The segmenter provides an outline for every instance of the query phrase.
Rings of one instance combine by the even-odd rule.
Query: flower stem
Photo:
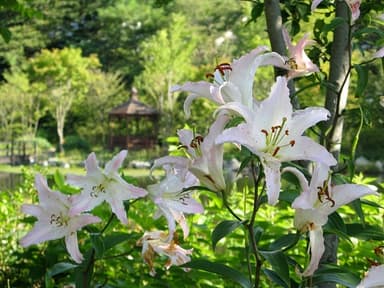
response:
[[[254,180],[254,197],[252,214],[249,222],[247,226],[248,231],[252,249],[255,256],[256,261],[255,272],[255,278],[254,287],[259,287],[260,279],[260,274],[263,260],[258,251],[257,242],[256,244],[254,225],[256,217],[257,212],[260,206],[261,202],[260,200],[261,198],[258,192],[261,179],[261,175],[262,171],[261,166],[256,167],[254,161],[252,161],[251,164],[253,180]]]

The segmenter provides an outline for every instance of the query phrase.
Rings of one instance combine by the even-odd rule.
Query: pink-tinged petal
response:
[[[87,214],[81,214],[83,215],[75,216],[75,217],[71,219],[70,228],[70,230],[75,231],[79,230],[83,227],[91,224],[98,223],[102,221],[99,217],[93,215]]]
[[[315,10],[317,7],[323,0],[313,0],[312,3],[311,7],[311,11]]]
[[[169,234],[168,240],[171,240],[173,236],[176,231],[176,223],[172,213],[171,212],[168,208],[163,206],[164,205],[159,205],[158,207],[166,219],[167,221],[168,226]]]
[[[285,43],[288,48],[288,50],[292,50],[294,47],[294,46],[291,41],[291,38],[289,34],[287,29],[283,26],[282,28],[282,32],[283,38]]]
[[[305,277],[311,276],[317,269],[321,258],[325,250],[323,234],[321,227],[314,230],[310,230],[309,233],[310,245],[310,249],[311,259],[309,265],[301,275]]]
[[[78,175],[74,175],[70,174],[66,176],[67,183],[74,186],[78,187],[82,187],[87,181],[88,178],[84,176]]]
[[[183,232],[183,238],[185,239],[188,237],[189,233],[189,227],[186,221],[184,214],[178,211],[172,210],[170,210],[171,213],[173,217],[180,226]]]
[[[348,5],[351,11],[351,15],[352,21],[354,21],[358,19],[360,15],[360,5],[361,1],[359,0],[346,0],[346,2]]]
[[[322,146],[314,141],[310,138],[305,136],[301,136],[294,139],[295,143],[293,147],[287,147],[284,149],[280,149],[278,156],[283,161],[306,160],[308,160],[322,163],[326,165],[331,166],[336,165],[337,163],[336,159]]]
[[[171,210],[175,210],[191,214],[203,213],[204,209],[202,205],[198,202],[192,198],[188,197],[184,197],[182,201],[178,200],[179,201],[171,200],[165,200],[164,202],[166,203],[167,207],[171,209]]]
[[[128,222],[126,213],[123,202],[119,199],[117,199],[114,197],[108,197],[110,198],[106,199],[109,204],[110,204],[112,211],[117,217],[120,221],[121,223],[126,225]]]
[[[279,54],[275,52],[269,52],[271,53],[266,53],[262,55],[259,56],[257,60],[259,62],[259,66],[273,65],[274,66],[282,68],[286,68],[286,59],[282,56]]]
[[[330,115],[329,111],[327,109],[320,107],[310,107],[305,109],[294,111],[292,117],[292,118],[289,124],[292,128],[292,130],[295,134],[296,135],[301,135],[303,134],[305,130],[321,121],[324,121],[329,119]]]
[[[104,170],[107,175],[108,175],[111,173],[117,173],[119,168],[120,168],[127,155],[128,151],[126,150],[122,150],[116,155],[112,158],[112,160],[107,163]]]
[[[83,256],[80,251],[78,245],[77,237],[77,233],[75,232],[72,233],[65,237],[65,242],[67,250],[73,260],[77,263],[81,263],[83,260],[84,259]]]
[[[34,216],[37,218],[40,218],[41,215],[43,215],[44,211],[41,207],[37,205],[27,204],[23,204],[21,207],[21,211],[26,214]]]
[[[183,168],[187,169],[188,168],[190,164],[190,160],[188,158],[176,156],[165,156],[155,160],[153,165],[151,168],[151,173],[155,168],[162,167],[165,165],[170,165],[175,166],[178,168]]]
[[[383,58],[384,56],[384,47],[383,47],[377,51],[373,56],[373,58]]]
[[[81,213],[81,212],[88,211],[92,210],[93,208],[101,204],[105,199],[105,198],[104,194],[99,193],[99,197],[91,197],[89,193],[90,192],[85,191],[80,194],[78,194],[71,196],[71,201],[72,205],[68,213],[71,216],[77,215]]]
[[[20,244],[24,247],[31,246],[29,245],[37,244],[51,240],[59,239],[65,236],[66,232],[65,228],[59,229],[55,228],[50,225],[46,223],[43,223],[38,221],[30,232],[20,240]]]
[[[366,275],[362,280],[357,287],[358,288],[377,288],[384,287],[384,264],[377,266],[372,266],[368,271]]]
[[[262,163],[264,170],[266,185],[266,191],[268,198],[268,202],[270,205],[274,205],[278,202],[280,191],[281,184],[280,181],[281,176],[280,171],[280,169],[281,163],[277,161],[267,161],[263,160]]]
[[[87,171],[87,175],[93,174],[96,173],[100,173],[97,161],[96,156],[94,152],[91,152],[85,162],[85,167]]]
[[[61,210],[67,206],[65,205],[69,205],[69,197],[66,195],[56,191],[52,191],[48,186],[46,178],[40,174],[36,174],[35,179],[35,186],[38,191],[40,206],[44,209],[50,209],[50,207],[56,207],[56,209]]]
[[[332,192],[331,197],[334,202],[335,200],[335,204],[332,208],[330,202],[324,204],[328,205],[322,208],[328,215],[336,211],[339,207],[349,203],[359,198],[369,195],[374,195],[379,196],[379,194],[367,186],[363,185],[351,184],[344,184],[340,185],[332,186]]]

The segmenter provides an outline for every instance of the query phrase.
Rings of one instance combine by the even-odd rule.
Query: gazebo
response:
[[[131,96],[128,101],[112,109],[109,113],[109,125],[110,129],[109,144],[110,149],[118,148],[123,149],[133,149],[135,150],[154,147],[157,143],[158,131],[158,127],[160,115],[157,110],[146,105],[138,100],[138,94],[136,89],[132,88]]]

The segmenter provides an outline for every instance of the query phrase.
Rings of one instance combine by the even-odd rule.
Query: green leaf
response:
[[[224,220],[217,225],[213,231],[211,237],[213,250],[215,250],[216,245],[219,240],[223,238],[230,233],[243,224],[245,222],[229,220]]]
[[[100,258],[103,256],[105,249],[105,247],[103,239],[101,235],[99,234],[91,234],[90,236],[93,248],[95,249],[95,256],[99,258]]]
[[[85,254],[85,256],[83,262],[76,268],[75,273],[75,284],[77,288],[86,288],[90,287],[90,285],[93,273],[94,267],[95,256],[95,252],[94,248],[90,248]]]
[[[350,204],[355,211],[358,216],[363,224],[365,223],[365,216],[362,208],[360,199],[357,199],[350,203]]]
[[[236,270],[232,268],[221,263],[208,261],[209,260],[200,259],[196,259],[181,266],[184,267],[198,269],[217,274],[223,276],[224,278],[228,278],[237,283],[242,287],[247,288],[253,287],[252,286],[252,285],[247,277],[246,278],[243,274]]]
[[[357,276],[347,270],[331,264],[323,265],[315,272],[312,278],[313,285],[329,282],[336,283],[343,285],[343,286],[352,288],[356,287],[360,280]]]
[[[131,234],[119,232],[114,232],[116,233],[112,233],[109,235],[104,237],[104,249],[107,250],[123,242],[134,238],[135,237]]]
[[[367,66],[357,65],[355,65],[354,68],[356,69],[357,75],[357,83],[356,87],[355,96],[359,98],[359,97],[363,96],[363,94],[367,86],[368,82],[368,70]]]
[[[75,268],[79,266],[68,262],[60,262],[58,263],[57,263],[47,270],[46,274],[48,278],[51,278],[59,274],[66,272]]]
[[[291,286],[287,286],[287,285],[275,271],[268,269],[263,268],[262,271],[263,269],[264,274],[266,274],[269,279],[274,282],[280,287],[284,287],[287,288]]]
[[[355,223],[351,224],[346,224],[347,231],[348,235],[349,235],[353,237],[364,240],[376,240],[383,241],[384,239],[384,233],[382,228],[378,226],[366,225],[364,225],[360,223]]]
[[[9,42],[12,36],[11,31],[7,28],[3,26],[0,26],[0,33],[2,37],[6,43],[10,43]]]
[[[66,194],[74,194],[79,192],[79,188],[75,188],[66,184],[64,175],[60,173],[61,172],[57,169],[53,175],[55,185],[57,186],[57,190],[58,190]]]
[[[269,245],[269,249],[274,250],[286,250],[292,247],[297,243],[300,238],[300,234],[296,233],[297,234],[290,234],[284,235],[281,237],[277,239],[272,243]]]
[[[274,272],[278,275],[285,284],[285,287],[289,287],[290,285],[289,270],[287,258],[282,251],[278,250],[274,251],[260,251],[260,254],[270,263],[272,267]]]

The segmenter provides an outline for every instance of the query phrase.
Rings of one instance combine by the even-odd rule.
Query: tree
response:
[[[71,107],[74,101],[79,101],[85,96],[89,89],[89,84],[93,70],[99,66],[99,62],[96,56],[82,57],[80,49],[70,48],[65,48],[61,50],[55,49],[51,50],[43,50],[40,54],[35,57],[30,59],[30,65],[28,70],[31,83],[42,85],[42,93],[46,94],[48,101],[48,108],[57,123],[57,133],[59,138],[60,152],[63,152],[64,136],[64,127],[67,114]]]
[[[137,87],[145,92],[152,100],[160,111],[165,112],[166,128],[168,130],[173,127],[172,120],[176,112],[174,108],[176,104],[178,94],[170,92],[172,86],[180,82],[194,72],[192,64],[192,56],[197,43],[193,30],[188,25],[185,17],[177,14],[173,14],[168,28],[159,30],[151,39],[143,43],[141,47],[141,55],[143,60],[144,70],[135,80]]]

